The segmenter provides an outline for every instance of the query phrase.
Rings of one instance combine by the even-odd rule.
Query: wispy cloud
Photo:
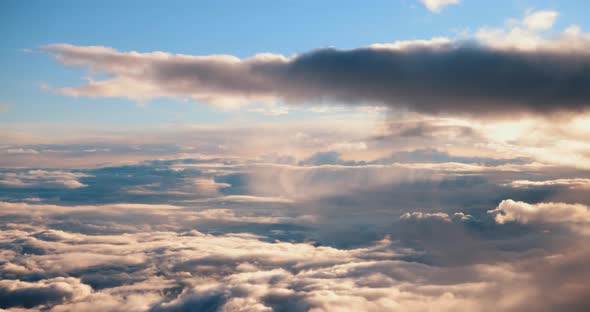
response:
[[[443,8],[447,6],[459,4],[462,0],[420,0],[420,1],[426,8],[432,12],[436,13],[440,13]]]

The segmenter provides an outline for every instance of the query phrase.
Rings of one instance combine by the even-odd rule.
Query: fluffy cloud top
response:
[[[495,215],[495,221],[500,224],[508,222],[531,223],[586,223],[590,222],[590,209],[587,205],[577,204],[555,203],[546,203],[530,204],[519,201],[514,201],[509,199],[501,202],[495,209],[488,212]]]
[[[584,293],[589,288],[582,282],[589,276],[572,271],[589,256],[587,250],[568,251],[558,257],[538,257],[526,254],[526,249],[516,255],[513,262],[505,263],[494,257],[495,264],[479,263],[467,264],[456,267],[414,261],[421,253],[387,238],[369,244],[361,248],[344,249],[307,243],[268,241],[265,237],[244,233],[213,235],[194,230],[184,231],[169,218],[159,218],[169,231],[144,231],[137,221],[111,218],[112,226],[127,223],[130,233],[119,235],[88,235],[72,229],[65,231],[48,228],[50,216],[60,209],[44,205],[21,205],[21,213],[26,214],[28,209],[37,209],[49,217],[40,224],[12,223],[0,229],[0,246],[12,246],[1,254],[0,307],[23,311],[191,311],[203,311],[377,311],[401,309],[405,311],[454,311],[461,310],[496,311],[519,311],[526,307],[547,311],[565,304],[587,306]],[[444,237],[464,226],[462,222],[451,222],[445,213],[411,213],[408,217],[420,222],[404,229],[415,238],[428,241],[448,240],[455,244],[458,237]],[[544,275],[558,276],[564,285],[545,280]],[[549,289],[555,294],[539,301],[538,297]],[[91,215],[78,215],[80,223],[95,218]],[[504,239],[517,242],[517,238],[494,236],[493,240]],[[446,231],[433,236],[425,233],[436,229]],[[454,214],[461,221],[472,220],[463,214]],[[105,207],[95,207],[94,214],[102,211]],[[0,217],[10,216],[12,212],[6,211]]]
[[[559,14],[558,12],[554,11],[546,10],[541,11],[528,11],[523,21],[524,25],[528,28],[534,30],[546,30],[551,28],[555,22]]]
[[[68,277],[66,278],[60,277],[34,282],[27,282],[16,280],[0,280],[0,308],[22,307],[27,308],[32,308],[40,305],[57,304],[74,301],[82,299],[90,294],[92,290],[90,286],[80,283],[79,279]]]
[[[564,212],[555,216],[540,205],[528,210],[541,210],[556,222],[538,222],[539,217],[527,216],[527,226],[497,222],[497,213],[521,220],[524,213],[509,205],[528,205],[520,202],[501,202],[501,211],[486,213],[498,198],[544,198],[534,189],[513,187],[505,182],[537,175],[515,165],[520,171],[502,171],[506,159],[486,167],[487,159],[463,158],[429,150],[402,154],[395,165],[340,164],[290,165],[221,158],[161,159],[141,164],[74,171],[88,176],[85,188],[40,190],[35,184],[5,191],[10,202],[0,202],[0,307],[17,311],[339,311],[381,311],[385,310],[424,311],[488,311],[553,310],[564,305],[586,308],[587,275],[583,269],[590,253],[579,245],[586,240],[588,231],[556,231],[550,235],[543,232],[584,217],[580,208],[554,203],[551,209]],[[460,162],[443,168],[445,161],[464,161],[471,164],[459,171]],[[30,198],[34,195],[42,197],[26,204],[17,198]],[[341,162],[337,154],[328,154],[325,160]],[[576,170],[576,176],[586,177],[587,172]],[[443,163],[422,163],[427,159]],[[584,228],[590,223],[576,223]],[[583,192],[576,187],[570,192]],[[411,163],[413,155],[419,163]]]

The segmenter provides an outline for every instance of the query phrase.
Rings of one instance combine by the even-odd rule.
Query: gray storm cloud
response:
[[[62,88],[58,91],[71,96],[126,97],[139,100],[160,97],[187,97],[198,101],[216,105],[231,106],[255,102],[318,103],[377,104],[429,114],[442,113],[489,116],[519,113],[549,114],[586,111],[590,105],[590,55],[578,46],[569,49],[566,43],[559,49],[557,43],[538,49],[495,48],[481,43],[432,41],[405,44],[377,45],[350,50],[324,48],[287,58],[280,55],[262,54],[243,59],[227,55],[200,56],[176,55],[160,52],[147,53],[123,52],[104,47],[84,47],[62,44],[44,47],[66,66],[85,66],[93,73],[105,73],[110,77],[103,80],[90,80],[86,85]]]

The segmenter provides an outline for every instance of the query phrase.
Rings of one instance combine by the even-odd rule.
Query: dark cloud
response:
[[[10,281],[6,280],[0,281],[0,308],[10,308],[14,307],[31,308],[41,305],[53,305],[70,301],[78,297],[83,297],[89,294],[91,290],[89,286],[82,284],[76,278],[55,278],[48,280],[44,280],[32,283],[17,281]]]
[[[88,66],[95,71],[113,75],[114,79],[75,88],[62,89],[64,93],[74,95],[142,97],[131,88],[122,89],[116,79],[150,88],[155,96],[190,96],[203,101],[220,101],[224,98],[249,101],[273,98],[293,103],[325,102],[339,102],[353,104],[375,103],[430,114],[448,113],[481,116],[511,116],[516,113],[550,114],[564,112],[575,113],[587,110],[590,104],[590,59],[589,54],[546,49],[533,52],[494,49],[483,45],[462,42],[442,45],[420,45],[401,48],[361,48],[350,50],[320,49],[298,55],[289,59],[277,56],[261,55],[242,60],[229,56],[208,56],[204,57],[172,56],[164,58],[154,54],[132,54],[101,47],[79,47],[68,45],[53,45],[45,47],[66,65]]]
[[[491,50],[483,47],[465,45],[457,48],[441,49],[416,49],[405,51],[394,51],[367,49],[344,51],[329,49],[314,51],[295,58],[285,70],[286,81],[295,83],[301,94],[319,98],[325,97],[348,102],[374,102],[403,107],[423,113],[450,113],[482,115],[499,115],[517,112],[548,113],[563,111],[579,112],[588,108],[590,94],[584,86],[590,83],[590,58],[585,55],[577,55],[549,53],[523,53]],[[296,94],[288,96],[297,98]]]

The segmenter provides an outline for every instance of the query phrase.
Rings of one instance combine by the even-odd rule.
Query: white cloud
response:
[[[571,179],[566,179],[544,180],[540,181],[520,180],[516,180],[509,183],[510,186],[520,188],[540,187],[551,186],[561,186],[575,189],[580,188],[590,188],[590,179],[580,178],[573,178]]]
[[[486,306],[479,300],[502,279],[486,273],[492,268],[472,266],[459,269],[437,267],[392,259],[397,255],[391,249],[391,240],[384,240],[366,248],[340,249],[301,243],[266,242],[253,235],[234,235],[214,236],[192,231],[184,234],[168,232],[137,233],[120,236],[93,236],[62,232],[48,240],[37,240],[36,248],[48,254],[35,255],[21,254],[7,260],[15,266],[23,264],[36,270],[32,274],[66,274],[71,271],[84,276],[105,268],[106,279],[118,277],[107,275],[118,266],[137,267],[138,273],[128,268],[124,276],[130,279],[122,285],[96,290],[74,278],[56,278],[33,283],[14,281],[3,281],[0,285],[0,293],[4,284],[10,292],[35,288],[45,296],[36,301],[31,301],[30,307],[48,306],[53,311],[99,311],[114,307],[134,311],[167,311],[189,306],[196,308],[203,304],[213,304],[223,311],[231,311],[238,307],[244,311],[270,311],[272,307],[288,305],[298,310],[331,311],[342,309],[360,311],[380,311],[394,308],[409,311],[421,311],[434,307],[441,311],[454,311],[458,308],[480,308]],[[34,240],[38,233],[9,233],[0,230],[0,237],[14,237],[13,243],[22,244],[22,240]],[[142,261],[126,262],[126,254],[142,254]],[[167,297],[165,289],[181,287],[182,291]],[[46,287],[60,296],[47,296]],[[23,302],[13,302],[15,307],[23,306]],[[508,304],[499,300],[498,307]],[[132,280],[135,275],[141,276],[140,280]],[[430,283],[430,278],[435,278],[438,283]],[[458,272],[468,272],[463,276],[457,276]],[[32,292],[28,300],[36,298]]]
[[[362,151],[367,149],[367,144],[364,142],[339,142],[331,144],[327,147],[327,151],[328,150],[338,151],[341,152]]]
[[[461,0],[420,0],[425,7],[432,12],[437,13],[439,13],[444,7],[457,4],[461,2]]]
[[[38,151],[34,150],[35,149],[17,148],[8,148],[6,149],[0,150],[0,153],[11,154],[34,154],[32,155],[38,154]]]
[[[73,271],[82,278],[58,277],[29,282],[6,280],[0,282],[0,295],[13,296],[10,307],[44,308],[49,311],[177,311],[187,307],[225,311],[270,311],[288,307],[295,310],[330,311],[381,311],[394,309],[414,312],[431,310],[444,311],[468,310],[473,311],[518,310],[535,303],[539,295],[545,292],[543,280],[536,281],[538,269],[558,273],[562,265],[574,260],[581,261],[586,254],[565,254],[556,259],[537,258],[512,264],[445,266],[430,265],[397,259],[393,241],[386,239],[363,248],[341,249],[304,243],[268,242],[257,236],[244,234],[215,236],[193,231],[183,233],[167,232],[145,232],[121,235],[86,235],[78,233],[47,231],[20,232],[1,230],[0,235],[1,241],[21,246],[32,240],[36,241],[37,254],[13,254],[4,261],[13,267],[26,266],[31,270],[12,270],[25,278],[37,274],[68,274]],[[113,284],[96,290],[87,284],[97,272],[102,279]],[[552,286],[555,294],[580,296],[572,289]],[[126,262],[129,254],[140,255],[140,261]],[[27,297],[14,296],[19,292],[26,293]],[[27,303],[14,298],[27,298]],[[116,283],[123,276],[123,283]]]
[[[552,28],[559,14],[558,12],[549,10],[544,10],[540,11],[528,11],[525,16],[523,20],[523,24],[529,29],[534,30],[547,30]]]
[[[0,280],[0,307],[23,307],[30,308],[41,305],[43,306],[48,305],[59,304],[65,302],[73,302],[85,299],[93,292],[90,286],[81,283],[79,279],[71,277],[58,277],[34,282],[30,282],[15,280]]]
[[[224,188],[231,187],[231,184],[225,183],[218,183],[212,179],[202,178],[197,178],[192,181],[192,184],[196,187],[195,191],[199,193],[199,194],[212,196],[213,195],[217,195],[219,190]]]
[[[26,171],[6,172],[0,172],[0,185],[11,187],[31,187],[54,188],[61,188],[74,189],[88,186],[77,180],[81,178],[89,177],[89,175],[82,173],[57,170],[30,170]]]
[[[383,49],[400,51],[404,50],[413,49],[426,48],[441,49],[447,47],[447,48],[453,44],[453,40],[446,37],[436,37],[426,40],[411,40],[397,41],[390,43],[378,43],[372,44],[367,47],[377,49]]]
[[[487,212],[493,214],[496,222],[502,224],[507,222],[532,223],[590,223],[590,207],[580,204],[554,203],[550,202],[546,203],[531,204],[519,201],[515,201],[508,199],[503,201],[493,210]]]
[[[552,36],[547,36],[544,31],[552,29],[559,14],[557,11],[545,10],[540,11],[527,11],[524,17],[520,20],[509,20],[504,27],[488,28],[481,28],[477,30],[474,36],[476,40],[485,45],[495,49],[506,50],[516,50],[526,52],[577,53],[587,55],[590,47],[590,35],[582,31],[578,25],[571,25],[561,32],[557,31]]]
[[[248,109],[248,111],[258,113],[269,116],[276,116],[285,115],[289,113],[289,111],[287,107],[283,105],[269,104],[271,105],[260,105],[260,106]]]
[[[447,222],[451,222],[451,219],[447,213],[437,213],[417,212],[413,212],[411,213],[407,212],[400,216],[400,219],[408,220],[411,219],[415,219],[419,220],[424,219],[433,219]]]

